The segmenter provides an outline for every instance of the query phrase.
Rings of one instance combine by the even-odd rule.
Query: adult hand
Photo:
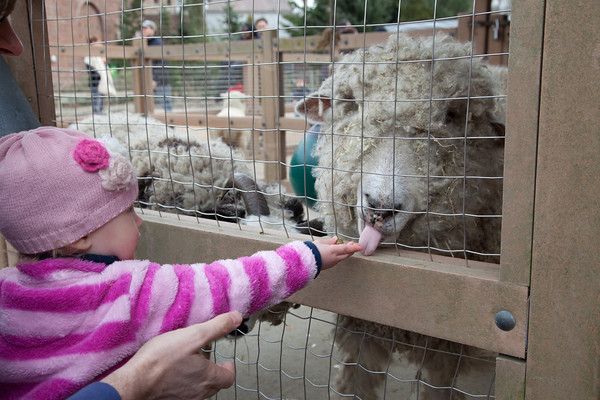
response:
[[[168,398],[189,399],[204,399],[214,395],[221,389],[230,387],[234,381],[235,373],[233,363],[229,361],[221,364],[216,364],[206,358],[201,352],[202,347],[236,329],[242,321],[242,316],[237,312],[230,312],[216,317],[210,321],[160,335],[147,342],[126,364],[102,380],[117,389],[123,400]]]

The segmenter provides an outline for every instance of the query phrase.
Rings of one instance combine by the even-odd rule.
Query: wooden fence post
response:
[[[147,65],[152,64],[144,56],[144,46],[143,41],[146,40],[141,38],[133,41],[132,44],[136,49],[134,53],[136,57],[132,58],[132,64],[134,97],[135,112],[149,116],[154,112],[154,96],[148,96],[148,93],[153,94],[152,79],[152,69]]]
[[[286,167],[279,162],[285,162],[285,132],[279,130],[279,119],[283,116],[284,108],[280,102],[283,98],[280,93],[283,89],[283,82],[280,82],[280,66],[278,62],[279,55],[277,39],[275,30],[268,30],[263,32],[261,37],[262,43],[262,55],[259,67],[263,97],[261,106],[262,114],[263,146],[265,165],[265,180],[268,182],[278,182],[286,178]]]
[[[457,32],[457,39],[462,42],[473,41],[473,50],[474,54],[486,54],[488,40],[487,38],[488,28],[487,24],[489,19],[489,15],[484,13],[490,12],[491,6],[491,0],[476,0],[473,11],[474,15],[469,13],[463,14],[463,17],[459,19],[459,26]]]

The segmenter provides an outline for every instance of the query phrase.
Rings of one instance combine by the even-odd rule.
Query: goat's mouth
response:
[[[368,256],[372,254],[379,245],[384,235],[382,227],[382,223],[384,219],[382,214],[378,212],[364,211],[361,214],[359,221],[359,230],[360,234],[359,243],[363,249],[361,254]]]
[[[358,227],[360,234],[359,243],[363,249],[362,254],[367,256],[372,254],[381,242],[394,242],[399,233],[406,225],[410,219],[409,214],[393,213],[386,213],[386,216],[380,214],[374,218],[372,213],[362,213],[359,219]]]

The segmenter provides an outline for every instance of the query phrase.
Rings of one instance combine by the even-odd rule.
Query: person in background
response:
[[[358,33],[357,27],[353,27],[350,21],[346,19],[340,19],[336,24],[336,32],[340,33],[341,34],[351,34]]]
[[[112,76],[109,72],[106,65],[106,58],[98,56],[84,56],[84,62],[88,68],[89,74],[89,86],[91,90],[92,98],[92,110],[94,114],[102,114],[106,96],[117,96],[118,94],[114,86]],[[100,41],[96,36],[92,36],[89,40],[90,46],[101,46]]]
[[[204,399],[212,396],[221,389],[228,388],[233,384],[235,375],[233,362],[217,364],[210,361],[199,352],[200,348],[232,331],[242,322],[242,316],[237,312],[230,312],[216,317],[210,321],[159,335],[142,346],[128,362],[104,377],[101,382],[92,383],[71,397],[72,400],[110,400],[157,399],[166,397],[184,399]],[[14,80],[3,59],[0,57],[0,94],[5,88],[13,94],[0,97],[0,137],[14,132],[37,127],[39,123],[27,100]],[[18,0],[0,0],[0,55],[5,56],[19,56],[23,51],[22,44],[12,27],[8,18]]]
[[[155,98],[155,105],[163,108],[167,111],[172,111],[170,76],[169,77],[168,63],[163,60],[152,60],[153,70],[152,69],[153,82],[153,90]],[[154,21],[146,20],[142,24],[142,37],[147,39],[147,44],[150,46],[162,46],[163,42],[160,38],[156,36],[157,27]]]
[[[263,17],[258,19],[255,22],[255,26],[257,31],[261,31],[265,30],[270,29],[270,27],[268,21],[267,22],[266,18]]]
[[[337,244],[337,237],[307,241],[292,241],[272,251],[260,251],[252,255],[233,260],[219,260],[209,264],[159,264],[146,260],[134,260],[142,222],[132,206],[138,195],[138,182],[126,149],[113,137],[95,139],[80,131],[51,127],[42,127],[4,136],[0,141],[0,232],[22,256],[18,265],[0,270],[0,349],[0,392],[10,398],[43,396],[46,400],[59,400],[102,378],[105,371],[110,371],[132,357],[145,343],[162,333],[207,321],[220,314],[236,310],[246,316],[279,303],[315,280],[321,271],[333,267],[362,248],[356,243]]]
[[[9,15],[13,10],[17,0],[0,0],[0,55],[19,56],[23,51],[23,46],[20,40],[12,28],[8,19]]]
[[[105,62],[100,57],[94,56],[87,56],[83,59],[88,69],[89,77],[89,81],[88,83],[91,91],[92,99],[92,110],[94,114],[101,114],[103,110],[104,102],[103,96],[99,93],[98,88],[100,80],[100,75],[98,72],[97,68],[103,65],[105,69]],[[89,44],[92,45],[99,42],[97,37],[94,36],[89,38]],[[92,64],[96,64],[95,68]]]
[[[0,137],[10,133],[36,127],[40,125],[38,118],[33,112],[30,103],[23,93],[19,85],[14,78],[8,65],[3,57],[0,57]],[[16,0],[0,0],[0,55],[5,56],[19,56],[23,51],[23,46],[20,40],[13,30],[8,18],[8,16],[16,3]]]
[[[243,62],[239,61],[232,61],[230,62],[221,62],[220,75],[217,84],[217,94],[221,97],[232,89],[241,87],[243,92]],[[253,24],[249,23],[244,23],[240,29],[239,36],[232,40],[239,41],[256,39],[260,37],[259,33],[255,29]],[[221,101],[221,98],[216,101]]]
[[[335,43],[336,48],[341,42],[341,34],[355,34],[359,31],[353,26],[349,20],[345,19],[341,19],[336,22],[335,29],[329,28],[324,29],[315,45],[315,49],[333,55],[331,51],[334,44]],[[322,83],[329,75],[329,64],[323,64],[321,68],[320,79]],[[340,50],[340,54],[347,54],[353,50]]]
[[[258,38],[256,30],[253,24],[251,23],[244,23],[241,28],[240,32],[240,36],[233,40],[249,40],[253,39]]]

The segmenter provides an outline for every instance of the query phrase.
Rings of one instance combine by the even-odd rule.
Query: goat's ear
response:
[[[324,97],[316,93],[314,93],[302,100],[297,103],[295,109],[296,113],[302,116],[306,116],[307,120],[312,123],[319,123],[323,122],[323,117],[325,113],[331,106],[331,99],[328,97]]]

